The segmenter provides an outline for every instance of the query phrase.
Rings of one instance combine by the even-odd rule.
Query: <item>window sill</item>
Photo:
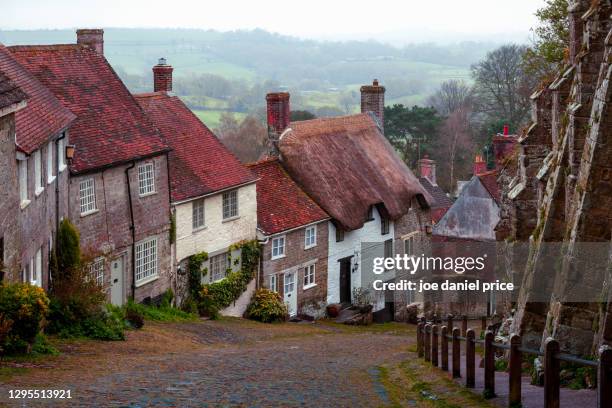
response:
[[[284,254],[282,255],[277,256],[273,256],[272,255],[271,260],[276,260],[281,259],[286,257],[286,255]]]
[[[44,187],[38,187],[35,191],[35,196],[37,197],[41,195],[44,191]]]
[[[208,229],[208,228],[206,225],[204,226],[192,229],[192,234],[196,234],[200,232],[204,231]]]
[[[238,215],[236,216],[235,216],[223,219],[222,222],[222,223],[231,222],[236,220],[240,218],[240,216]]]
[[[149,277],[136,282],[135,286],[136,288],[140,287],[157,280],[159,277],[158,275],[154,275],[154,276]]]
[[[31,200],[22,200],[20,204],[20,207],[22,210],[26,208],[31,202]]]
[[[305,246],[304,249],[305,250],[311,249],[316,247],[317,246],[316,242],[315,244],[309,246]]]
[[[56,176],[53,176],[47,179],[47,183],[48,185],[53,183],[56,179]]]
[[[63,172],[67,167],[67,165],[65,164],[61,164],[59,167],[59,172]]]
[[[97,209],[93,209],[95,210],[91,210],[80,214],[81,217],[85,217],[99,212],[99,210]]]
[[[141,198],[144,198],[150,196],[155,195],[158,193],[155,191],[152,192],[143,194],[139,194],[140,199]]]
[[[318,284],[314,283],[309,285],[303,286],[303,290],[306,290],[316,287],[317,285]]]

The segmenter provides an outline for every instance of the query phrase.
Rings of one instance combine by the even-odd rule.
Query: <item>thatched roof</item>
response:
[[[429,207],[432,199],[409,169],[397,155],[392,147],[381,133],[376,123],[368,113],[349,116],[317,119],[292,123],[282,138],[279,146],[283,165],[291,175],[314,200],[333,218],[335,223],[345,230],[359,229],[366,221],[369,207],[375,204],[384,215],[394,219],[399,218],[409,210],[412,199],[416,197],[423,208]]]

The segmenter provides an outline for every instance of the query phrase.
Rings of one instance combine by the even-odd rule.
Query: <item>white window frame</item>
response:
[[[404,254],[409,256],[410,257],[414,257],[415,255],[415,245],[416,241],[417,233],[415,233],[407,236],[403,238],[403,244]],[[408,247],[409,245],[410,249],[409,251]]]
[[[148,162],[138,166],[138,176],[139,196],[143,197],[155,194],[156,193],[155,182],[155,168],[153,162]]]
[[[25,208],[30,202],[28,192],[28,159],[24,158],[23,160],[18,160],[19,185],[20,196],[21,208]]]
[[[44,190],[44,186],[42,176],[42,156],[40,148],[33,153],[34,161],[34,170],[35,192],[35,196],[39,196]]]
[[[55,179],[56,178],[54,174],[53,152],[54,150],[53,143],[52,141],[48,143],[47,148],[47,184],[51,184]]]
[[[309,249],[315,247],[317,244],[317,227],[315,226],[310,226],[305,229],[305,249]]]
[[[206,217],[205,216],[205,200],[206,199],[202,198],[197,200],[192,201],[192,230],[195,231],[205,228]]]
[[[271,252],[271,259],[273,260],[282,258],[286,256],[286,236],[284,235],[282,236],[276,237],[272,239]]]
[[[80,212],[81,216],[83,216],[97,212],[96,198],[95,185],[95,178],[87,178],[79,182],[79,190]]]
[[[210,269],[210,277],[212,282],[217,282],[223,280],[227,275],[227,269],[229,268],[228,257],[228,253],[224,252],[210,257],[209,265]]]
[[[33,259],[32,270],[31,268],[32,274],[31,284],[37,286],[42,287],[42,273],[43,263],[42,261],[43,249],[41,246],[37,251]]]
[[[63,172],[67,167],[65,159],[65,150],[66,142],[65,135],[64,137],[58,140],[57,143],[57,148],[58,162],[59,172]]]
[[[308,265],[303,268],[304,277],[303,280],[303,288],[304,290],[317,286],[316,281],[316,268],[314,263],[309,265]]]
[[[274,292],[278,293],[278,279],[276,274],[274,274],[269,276],[269,289]]]
[[[230,190],[232,191],[227,191],[222,194],[222,220],[230,220],[239,217],[239,209],[238,190]]]
[[[104,284],[105,261],[103,257],[95,259],[89,266],[89,272],[92,280],[94,280],[98,285],[103,286]]]
[[[135,263],[136,285],[142,285],[158,278],[159,273],[158,268],[158,241],[156,237],[150,238],[141,241],[136,244],[135,252],[136,256]]]

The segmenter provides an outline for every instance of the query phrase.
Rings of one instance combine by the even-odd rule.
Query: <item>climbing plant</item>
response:
[[[188,277],[189,293],[196,299],[202,287],[201,281],[202,277],[207,274],[207,269],[202,270],[202,264],[208,260],[208,253],[204,252],[200,252],[189,257],[187,266],[188,270]]]

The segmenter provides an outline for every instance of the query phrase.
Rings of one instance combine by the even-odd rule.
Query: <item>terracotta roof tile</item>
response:
[[[256,181],[255,176],[244,166],[240,162],[192,112],[178,97],[159,92],[135,95],[137,101],[159,130],[167,144],[173,149],[169,155],[170,176],[171,184],[171,198],[173,202],[184,200],[197,197],[243,184]]]
[[[88,48],[74,44],[64,45],[32,46],[14,46],[8,48],[18,61],[30,71],[41,82],[54,93],[59,100],[77,116],[70,130],[71,143],[76,144],[76,155],[70,170],[77,173],[115,165],[136,159],[160,154],[169,150],[156,129],[103,56]]]
[[[247,166],[259,177],[257,184],[257,203],[258,227],[266,234],[270,235],[330,218],[291,178],[277,159],[268,159]]]
[[[75,117],[42,83],[14,58],[6,47],[0,43],[0,70],[28,95],[28,102],[26,107],[18,111],[15,116],[17,141],[19,149],[29,154],[45,143],[49,139],[68,127]]]
[[[0,110],[7,108],[11,106],[19,103],[26,100],[28,96],[19,88],[17,84],[8,78],[0,68]]]
[[[409,209],[413,198],[417,198],[423,207],[428,207],[432,198],[397,155],[369,114],[360,114],[349,116],[317,119],[292,123],[290,132],[279,142],[283,165],[292,177],[343,229],[352,230],[360,228],[366,220],[368,211],[371,205],[382,204],[389,218],[396,219],[405,214]]]
[[[496,202],[499,204],[501,200],[500,191],[499,186],[497,182],[497,178],[498,174],[496,170],[493,170],[488,172],[477,175],[483,185]]]

